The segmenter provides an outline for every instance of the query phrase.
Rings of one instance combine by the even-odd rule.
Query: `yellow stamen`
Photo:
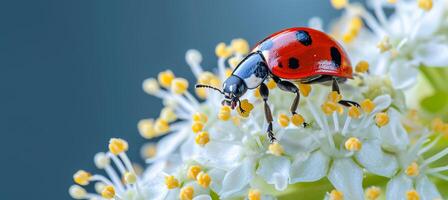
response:
[[[134,173],[130,172],[126,172],[124,175],[124,179],[127,184],[133,184],[137,181],[137,177]]]
[[[391,43],[390,45],[389,37],[385,36],[377,45],[377,46],[380,50],[381,53],[383,53],[390,50],[392,47]]]
[[[202,169],[201,168],[199,165],[193,165],[189,167],[188,172],[187,174],[188,178],[196,180],[197,175],[201,172]]]
[[[226,78],[230,77],[232,74],[233,70],[229,68],[227,68],[225,72],[225,74]]]
[[[301,96],[307,97],[310,93],[312,89],[310,84],[303,84],[299,83],[298,85],[300,93],[303,95]]]
[[[208,174],[204,172],[199,172],[201,173],[197,174],[196,180],[197,178],[197,183],[203,187],[204,188],[208,188],[211,182],[211,178]]]
[[[360,105],[364,112],[367,113],[371,113],[375,107],[376,106],[373,101],[372,101],[369,99],[365,99],[362,103],[361,101],[361,105]]]
[[[218,118],[221,120],[226,121],[230,119],[231,115],[231,108],[228,106],[222,106],[218,115]]]
[[[333,103],[338,103],[342,98],[342,97],[338,92],[334,91],[332,91],[328,96],[328,101],[335,102]]]
[[[361,149],[362,145],[361,141],[357,138],[356,137],[352,137],[348,139],[345,143],[345,148],[350,151],[359,151]]]
[[[203,114],[205,113],[198,112],[192,115],[194,116],[192,117],[194,122],[198,122],[207,123],[208,119],[207,115]]]
[[[284,152],[284,150],[282,146],[277,142],[270,144],[269,147],[269,152],[274,155],[279,156],[281,156]]]
[[[370,186],[372,187],[367,188],[366,192],[366,196],[367,200],[376,200],[381,194],[381,190],[380,188],[375,186]]]
[[[250,49],[248,42],[246,40],[239,38],[237,39],[233,39],[231,42],[231,46],[232,50],[240,54],[247,54],[249,51],[249,47]]]
[[[158,78],[159,84],[163,87],[167,88],[171,86],[171,84],[175,77],[172,71],[171,70],[168,70],[161,72],[158,74]]]
[[[276,82],[272,79],[269,79],[269,80],[266,85],[267,85],[268,89],[272,90],[273,89],[277,86]]]
[[[101,195],[102,197],[107,199],[111,199],[115,197],[115,188],[113,186],[109,185],[105,187],[101,193]]]
[[[366,61],[361,61],[356,65],[355,70],[358,73],[364,73],[368,71],[369,67],[369,63]]]
[[[182,94],[186,92],[189,84],[187,80],[183,78],[175,78],[172,82],[171,87],[171,91],[177,94]]]
[[[138,130],[141,136],[146,139],[150,139],[156,136],[157,136],[157,134],[154,127],[154,121],[151,119],[143,119],[138,122]]]
[[[108,146],[109,150],[112,154],[117,155],[128,150],[128,144],[125,140],[118,138],[112,138],[109,140],[109,144]]]
[[[375,119],[376,124],[380,127],[387,125],[389,121],[389,117],[387,113],[383,112],[381,112],[376,114]]]
[[[83,170],[80,170],[76,172],[73,176],[74,182],[80,185],[82,185],[84,186],[89,184],[90,179],[92,175],[89,173]]]
[[[180,190],[179,197],[180,200],[192,200],[194,195],[194,190],[193,186],[187,186],[185,187],[184,187]]]
[[[387,3],[394,4],[399,0],[386,0],[389,2]]]
[[[363,22],[361,18],[357,16],[355,17],[353,17],[350,22],[350,30],[359,32],[359,31],[363,26]]]
[[[305,121],[302,115],[298,114],[294,114],[291,118],[291,122],[296,126],[301,126],[304,122]]]
[[[208,132],[204,131],[200,132],[196,135],[195,141],[196,143],[197,144],[201,146],[205,146],[210,140]]]
[[[415,190],[410,190],[406,192],[406,199],[409,200],[419,200],[420,198],[420,197],[417,191]]]
[[[174,189],[178,187],[179,187],[179,182],[174,176],[170,175],[169,176],[165,176],[165,184],[168,189]]]
[[[192,131],[195,133],[197,133],[203,130],[204,126],[204,124],[202,122],[196,121],[194,123],[193,121],[192,127]]]
[[[153,95],[159,92],[160,88],[158,82],[154,78],[150,78],[145,80],[144,81],[142,85],[143,85],[143,90],[147,93]]]
[[[331,0],[331,2],[332,6],[336,9],[341,9],[347,6],[348,4],[348,0]]]
[[[160,118],[155,121],[155,123],[154,128],[157,134],[159,135],[164,134],[168,132],[169,132],[170,128],[169,123],[165,120]]]
[[[216,46],[215,51],[215,53],[218,57],[223,58],[227,58],[232,54],[232,50],[229,46],[228,48],[225,43],[220,43]]]
[[[338,105],[336,103],[329,101],[328,101],[323,104],[322,104],[321,108],[323,112],[327,115],[331,115],[334,112],[338,110]]]
[[[255,89],[254,88],[254,93],[253,93],[256,98],[261,98],[260,90],[259,87]]]
[[[234,57],[229,58],[228,60],[229,66],[232,68],[230,69],[229,69],[231,73],[232,71],[231,69],[232,69],[236,68],[239,63],[241,62],[241,58],[239,57],[234,56]]]
[[[431,0],[418,0],[418,7],[425,11],[430,11],[432,9],[433,5],[433,1]]]
[[[69,189],[69,193],[72,198],[77,199],[85,199],[87,194],[86,190],[78,185],[72,185]]]
[[[261,192],[259,190],[255,189],[250,189],[247,198],[248,196],[248,200],[261,200]]]
[[[283,114],[279,114],[278,119],[278,123],[281,125],[279,126],[286,127],[289,125],[289,117],[287,115]]]
[[[442,118],[437,118],[433,119],[431,123],[433,131],[438,132],[442,132],[444,127],[444,122],[440,119]]]
[[[361,113],[360,109],[356,106],[351,106],[348,111],[348,115],[352,118],[357,119],[360,117]]]
[[[197,96],[201,99],[206,99],[207,97],[207,93],[208,95],[206,88],[195,88],[195,92]]]
[[[177,118],[177,117],[172,108],[168,107],[166,107],[161,110],[160,117],[168,122],[172,122],[176,120]]]
[[[354,40],[357,36],[357,34],[355,34],[355,32],[350,31],[342,35],[342,39],[344,43],[350,43],[354,41]]]
[[[147,144],[146,144],[142,146],[141,153],[142,157],[145,159],[151,158],[155,156],[157,152],[157,146],[155,144],[151,143]]]
[[[419,165],[415,162],[412,163],[406,168],[405,173],[409,176],[414,177],[419,175]]]
[[[246,99],[245,99],[241,101],[241,105],[239,106],[244,110],[244,114],[242,111],[241,113],[241,109],[237,108],[237,113],[238,111],[239,115],[245,118],[247,118],[250,114],[250,113],[253,109],[254,108],[253,104],[252,104]]]
[[[330,196],[330,200],[343,200],[344,198],[344,196],[342,192],[335,189],[331,191]]]
[[[232,118],[232,122],[233,122],[235,126],[239,126],[240,125],[240,121],[241,121],[239,116],[233,116]]]

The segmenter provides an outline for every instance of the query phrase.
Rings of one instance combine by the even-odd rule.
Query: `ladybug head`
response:
[[[195,86],[197,87],[195,88],[208,88],[213,89],[219,92],[224,95],[224,100],[220,103],[222,103],[222,105],[230,106],[233,110],[240,102],[239,98],[243,95],[244,95],[247,90],[247,86],[246,85],[242,79],[234,75],[232,75],[228,78],[227,78],[223,84],[223,90],[221,90],[212,86],[199,84]]]

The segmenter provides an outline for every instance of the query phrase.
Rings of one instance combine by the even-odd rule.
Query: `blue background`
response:
[[[177,0],[144,1],[104,0],[74,0],[2,1],[0,6],[0,151],[2,156],[0,164],[0,199],[69,199],[67,191],[72,182],[72,174],[79,168],[94,172],[93,156],[96,152],[106,150],[109,137],[123,137],[130,143],[130,154],[134,161],[140,161],[139,148],[144,141],[137,132],[136,125],[139,119],[157,116],[162,103],[156,98],[146,95],[141,89],[141,81],[167,68],[173,69],[176,75],[193,79],[184,59],[185,50],[195,47],[203,53],[205,67],[210,68],[215,67],[216,59],[214,53],[215,45],[221,41],[229,42],[233,38],[240,37],[248,39],[251,44],[271,33],[286,27],[305,26],[310,17],[317,15],[328,21],[340,14],[331,8],[328,0],[220,0]]]

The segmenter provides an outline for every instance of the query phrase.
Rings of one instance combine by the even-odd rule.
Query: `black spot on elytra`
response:
[[[298,41],[305,46],[308,46],[312,44],[312,40],[311,37],[307,31],[299,30],[301,31],[297,31],[296,36]]]
[[[283,66],[281,62],[279,62],[278,65],[278,67],[283,68]]]
[[[260,50],[262,51],[271,49],[273,46],[273,41],[270,39],[268,39],[264,41],[260,44]]]
[[[292,69],[296,69],[299,68],[299,60],[293,57],[291,57],[290,59],[289,57],[288,63],[288,67]]]
[[[340,67],[341,65],[341,55],[339,51],[336,47],[331,47],[330,51],[332,60],[336,66],[336,67]]]

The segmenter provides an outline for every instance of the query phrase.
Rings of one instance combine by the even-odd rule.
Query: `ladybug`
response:
[[[303,27],[296,27],[283,30],[273,34],[258,43],[253,49],[250,54],[239,63],[230,76],[224,81],[222,90],[206,85],[196,85],[197,88],[210,88],[218,91],[224,95],[223,105],[229,106],[233,109],[238,105],[243,112],[239,98],[245,94],[248,89],[254,89],[258,87],[264,102],[265,112],[265,116],[268,123],[267,134],[271,142],[275,141],[272,124],[273,118],[268,103],[269,90],[264,81],[271,78],[277,83],[279,89],[296,94],[290,109],[291,114],[295,115],[299,103],[300,95],[299,90],[293,82],[307,84],[321,83],[332,81],[332,91],[340,93],[338,83],[342,82],[353,77],[353,72],[351,63],[346,53],[340,44],[323,32],[309,28]],[[342,100],[338,102],[345,106],[360,106],[355,102],[346,100]]]

